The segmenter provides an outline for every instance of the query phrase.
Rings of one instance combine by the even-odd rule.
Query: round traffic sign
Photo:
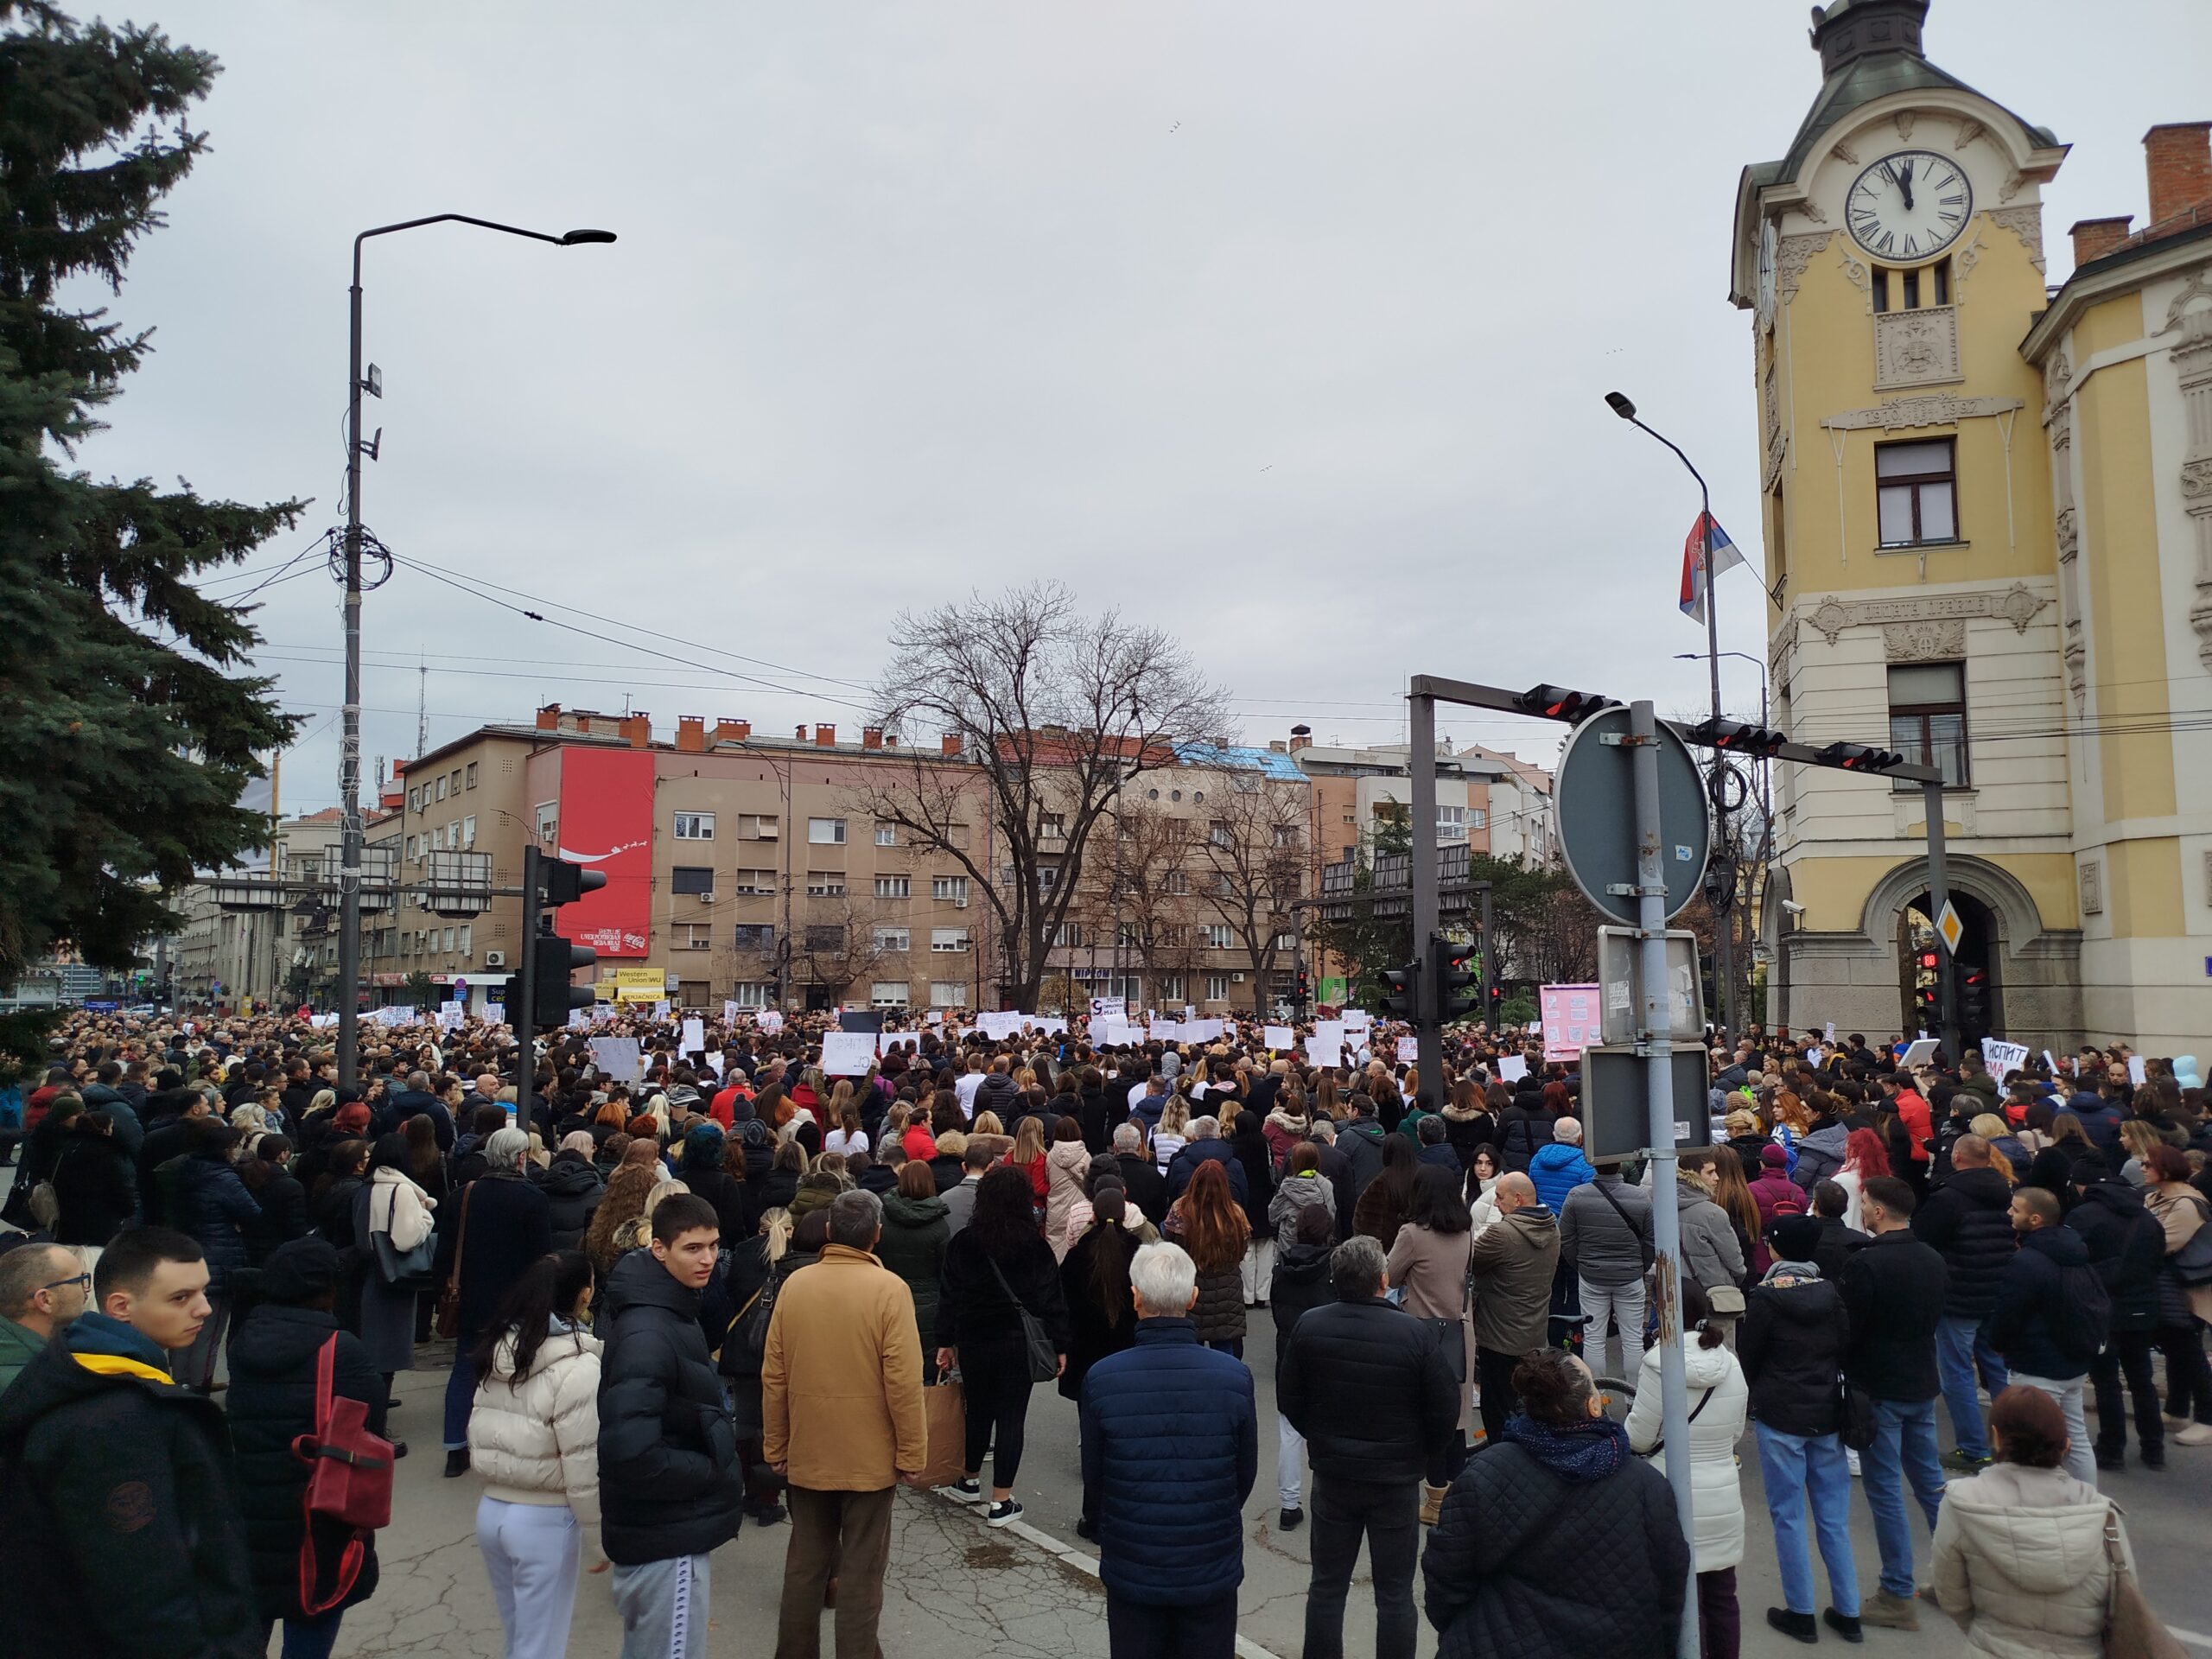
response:
[[[1639,924],[1638,899],[1631,891],[1638,878],[1632,747],[1624,741],[1630,733],[1630,711],[1625,707],[1606,710],[1578,725],[1561,752],[1554,791],[1558,838],[1563,861],[1581,891],[1609,919],[1633,925]],[[1704,779],[1693,753],[1669,727],[1658,724],[1661,864],[1665,916],[1670,920],[1698,895],[1710,849],[1711,810]]]

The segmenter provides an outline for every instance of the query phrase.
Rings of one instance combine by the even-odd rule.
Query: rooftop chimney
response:
[[[830,748],[836,746],[836,727],[832,724],[817,723],[814,728],[814,742],[817,747]]]
[[[2079,220],[2069,231],[2073,243],[2075,264],[2077,269],[2108,253],[2126,239],[2132,215]]]
[[[620,734],[634,747],[649,747],[653,741],[649,713],[641,711],[624,717],[619,721],[617,728]]]
[[[941,739],[941,755],[948,757],[958,756],[963,751],[963,740],[958,733],[945,733]]]
[[[717,719],[712,741],[717,744],[727,742],[743,743],[750,739],[750,721],[741,720]]]
[[[862,749],[871,751],[880,750],[884,747],[883,734],[880,728],[871,727],[865,727],[862,734]]]
[[[2144,137],[2149,189],[2149,225],[2153,226],[2212,200],[2212,122],[2164,124],[2152,127]]]
[[[1310,747],[1312,743],[1311,728],[1300,723],[1291,729],[1288,745],[1289,752],[1294,753]]]
[[[706,746],[703,716],[679,716],[675,746],[679,753],[704,753]]]
[[[558,731],[560,725],[561,705],[556,702],[545,705],[537,709],[535,721],[536,728],[542,731]]]

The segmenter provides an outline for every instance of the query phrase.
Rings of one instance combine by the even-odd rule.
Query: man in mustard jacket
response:
[[[880,1233],[881,1205],[874,1193],[857,1190],[839,1194],[829,1210],[829,1239],[817,1262],[793,1274],[779,1294],[768,1332],[762,1372],[765,1457],[790,1482],[785,1496],[792,1526],[779,1614],[777,1659],[816,1659],[825,1592],[836,1573],[836,1649],[840,1656],[875,1655],[895,1484],[916,1482],[926,1462],[927,1440],[921,1354],[908,1287],[871,1254]]]

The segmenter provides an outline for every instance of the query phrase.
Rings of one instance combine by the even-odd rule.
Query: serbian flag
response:
[[[1714,572],[1745,564],[1745,560],[1725,531],[1709,513],[1701,512],[1685,541],[1681,584],[1680,609],[1701,625],[1706,620],[1705,604],[1707,579],[1704,559],[1706,538],[1709,531]]]

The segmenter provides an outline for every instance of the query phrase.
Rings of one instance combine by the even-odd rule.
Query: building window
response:
[[[673,815],[673,836],[677,839],[696,840],[712,840],[715,833],[715,814],[709,813],[678,811]]]
[[[1160,892],[1167,896],[1187,896],[1190,891],[1188,874],[1180,870],[1171,870],[1163,874]]]
[[[1912,763],[1939,768],[1946,787],[1966,787],[1969,781],[1967,716],[1963,663],[1901,664],[1889,668],[1890,747]],[[1900,778],[1893,786],[1898,791],[1916,791],[1923,785]]]
[[[966,987],[959,982],[931,982],[930,990],[930,1001],[931,1008],[944,1009],[954,1008],[963,1006]]]
[[[478,786],[478,779],[479,763],[472,761],[466,766],[466,788],[473,790]]]
[[[1080,924],[1065,922],[1053,931],[1052,944],[1054,948],[1080,949],[1084,941]]]
[[[449,925],[443,929],[443,950],[449,954],[454,950],[456,941],[456,928]]]
[[[811,896],[841,897],[846,894],[845,877],[842,872],[811,871],[808,874],[806,892]]]
[[[1277,849],[1294,848],[1300,842],[1297,825],[1286,823],[1274,826],[1272,833],[1272,845]]]
[[[557,805],[555,802],[541,803],[536,809],[536,828],[537,838],[542,846],[552,847],[557,841]]]
[[[872,949],[885,953],[907,953],[911,948],[911,935],[909,928],[893,926],[876,926],[872,931]]]
[[[745,813],[739,815],[737,832],[740,839],[779,839],[779,819],[772,815]]]
[[[741,869],[734,873],[734,891],[741,894],[767,895],[775,893],[775,872],[772,869]]]
[[[1116,925],[1116,948],[1131,949],[1137,948],[1140,944],[1140,931],[1137,924],[1124,922]]]
[[[1272,935],[1271,946],[1275,950],[1292,950],[1297,948],[1296,936],[1293,931],[1281,931]]]
[[[1157,987],[1160,998],[1162,1004],[1180,1003],[1185,995],[1185,977],[1179,974],[1166,974],[1157,976]]]
[[[931,896],[934,900],[965,903],[969,895],[969,878],[963,876],[938,876],[931,879]]]
[[[1955,500],[1955,439],[1878,445],[1875,450],[1880,544],[1889,548],[1958,540]]]
[[[671,892],[678,895],[693,895],[712,893],[715,889],[714,870],[710,867],[673,867],[671,877]]]
[[[1439,805],[1436,809],[1436,825],[1437,837],[1440,843],[1465,842],[1467,835],[1467,814],[1465,806]]]
[[[846,823],[843,818],[810,817],[808,822],[810,843],[844,845],[846,838]]]
[[[435,781],[435,799],[438,801],[445,800],[447,794],[447,779],[442,773]]]
[[[1206,995],[1208,1001],[1224,1001],[1229,996],[1230,981],[1226,975],[1214,974],[1207,976]]]
[[[808,925],[804,931],[804,948],[808,953],[826,956],[835,955],[843,950],[846,944],[846,929],[839,924]]]
[[[1216,848],[1227,849],[1233,845],[1231,828],[1226,820],[1211,820],[1209,824],[1208,837],[1210,843]]]
[[[874,982],[871,986],[870,1006],[875,1008],[904,1008],[909,1004],[909,986],[904,982]]]
[[[773,1006],[774,987],[769,983],[741,982],[733,987],[728,999],[742,1008],[762,1009]]]
[[[880,899],[906,899],[911,896],[911,880],[906,875],[887,876],[879,875],[874,878],[874,896]]]
[[[742,925],[734,928],[733,938],[734,949],[742,951],[766,954],[774,949],[775,928],[770,925]]]
[[[1482,830],[1487,827],[1487,813],[1485,810],[1470,808],[1467,811],[1466,822],[1468,829],[1477,830]]]
[[[461,845],[467,849],[474,849],[476,840],[476,818],[474,815],[468,815],[462,819]]]
[[[410,813],[420,812],[421,791],[419,788],[410,788],[407,797],[407,809]]]
[[[1037,874],[1038,887],[1040,893],[1052,892],[1056,888],[1059,874],[1058,867],[1055,865],[1039,865]]]
[[[450,776],[450,783],[451,791],[456,796],[461,791],[463,774],[461,768],[455,766]]]
[[[464,957],[473,957],[473,925],[463,924],[458,928],[458,951]]]
[[[931,929],[931,950],[935,953],[963,952],[969,949],[969,935],[966,927],[938,927]]]
[[[1064,840],[1065,836],[1065,814],[1047,811],[1040,813],[1039,835],[1042,840]]]
[[[683,922],[676,925],[674,943],[677,949],[704,950],[712,949],[711,925],[702,922]]]
[[[898,827],[895,823],[879,823],[875,825],[874,843],[877,847],[888,848],[895,847],[899,844]]]
[[[1215,950],[1226,950],[1233,948],[1235,942],[1233,928],[1226,925],[1209,925],[1203,929],[1203,941],[1205,948]]]

